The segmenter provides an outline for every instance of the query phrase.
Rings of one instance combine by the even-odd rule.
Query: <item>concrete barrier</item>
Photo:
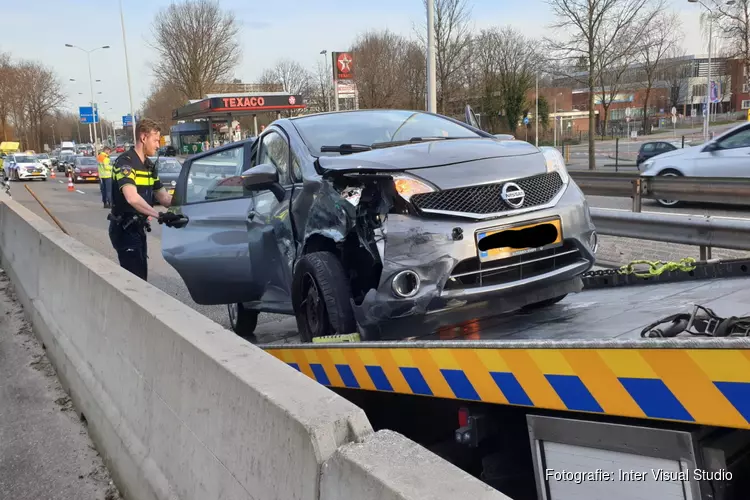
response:
[[[392,434],[375,434],[362,410],[314,381],[131,274],[79,242],[67,236],[0,193],[0,264],[11,278],[24,309],[79,412],[86,418],[90,432],[123,494],[130,499],[271,499],[398,498],[403,499],[508,498],[500,494],[455,494],[488,491],[481,483],[402,437]],[[434,482],[399,484],[401,476],[390,476],[391,471],[412,469],[416,476],[427,465],[434,468],[443,480],[437,489]],[[363,486],[385,492],[382,496],[360,496]],[[445,490],[445,482],[453,483],[453,489]],[[370,474],[367,463],[377,464]],[[352,492],[347,496],[336,496],[337,492]],[[419,454],[420,462],[411,462]]]

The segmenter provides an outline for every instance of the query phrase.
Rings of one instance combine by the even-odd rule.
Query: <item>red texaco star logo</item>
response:
[[[349,73],[351,70],[350,64],[351,66],[352,60],[348,53],[344,53],[338,56],[338,63],[341,73]]]
[[[296,98],[293,96],[289,96],[288,101],[290,105],[295,105],[296,102]]]

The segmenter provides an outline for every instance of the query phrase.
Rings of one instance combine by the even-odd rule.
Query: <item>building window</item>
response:
[[[696,84],[698,85],[693,85],[692,90],[692,95],[695,97],[706,96],[707,92],[706,93],[707,85],[705,84]]]
[[[744,83],[742,87],[742,93],[746,93],[750,92],[749,88],[747,83]]]
[[[746,109],[750,109],[750,100],[742,100],[742,105],[741,109],[746,110]]]

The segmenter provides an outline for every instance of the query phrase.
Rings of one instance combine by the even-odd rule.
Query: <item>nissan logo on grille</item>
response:
[[[519,208],[523,205],[525,198],[525,192],[515,183],[510,182],[503,185],[501,192],[501,197],[506,204],[513,208]]]

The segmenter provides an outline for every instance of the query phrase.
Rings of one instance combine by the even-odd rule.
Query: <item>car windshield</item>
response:
[[[49,159],[49,155],[47,154],[40,154],[36,156],[38,157],[36,158],[41,159]]]
[[[181,166],[179,162],[175,160],[168,160],[160,159],[157,166],[158,172],[163,173],[180,173],[181,169]]]
[[[37,157],[25,155],[27,156],[15,156],[15,161],[18,163],[32,163],[36,162],[36,158]]]
[[[97,165],[97,162],[95,158],[91,157],[80,157],[78,160],[78,164],[86,166]]]
[[[394,110],[378,110],[374,111],[358,111],[342,113],[313,115],[294,119],[293,123],[312,153],[317,156],[325,153],[321,153],[321,146],[359,145],[368,146],[384,143],[403,141],[419,138],[475,138],[483,137],[463,125],[439,116],[418,112]]]

